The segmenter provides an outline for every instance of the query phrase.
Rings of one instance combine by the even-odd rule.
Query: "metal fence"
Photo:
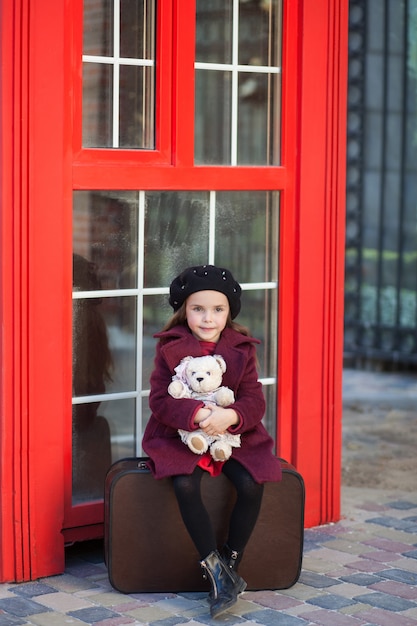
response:
[[[346,257],[345,296],[345,358],[352,363],[371,360],[400,364],[417,364],[417,37],[417,0],[350,0],[348,112]]]

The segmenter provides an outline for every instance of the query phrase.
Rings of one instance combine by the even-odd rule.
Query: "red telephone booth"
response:
[[[30,580],[64,571],[64,544],[103,535],[102,479],[109,463],[124,456],[141,455],[141,437],[148,415],[147,399],[154,347],[153,335],[170,315],[166,296],[170,279],[187,265],[209,262],[229,267],[243,286],[243,308],[239,320],[261,339],[260,374],[269,406],[264,422],[277,441],[276,453],[294,463],[306,480],[306,524],[311,526],[339,519],[340,479],[346,82],[347,68],[347,1],[265,0],[206,2],[202,0],[69,0],[65,3],[42,0],[0,0],[1,110],[0,190],[1,204],[1,338],[0,581]]]

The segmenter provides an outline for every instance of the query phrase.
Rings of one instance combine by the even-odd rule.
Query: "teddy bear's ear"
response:
[[[186,367],[189,362],[194,357],[188,356],[182,359],[177,367],[173,368],[176,373],[177,378],[183,381],[183,382],[187,382],[186,381],[185,373]]]
[[[226,364],[224,358],[220,355],[213,355],[213,356],[219,365],[222,372],[223,374],[226,370]]]

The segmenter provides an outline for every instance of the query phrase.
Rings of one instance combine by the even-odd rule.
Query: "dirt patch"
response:
[[[417,410],[401,409],[357,403],[344,406],[343,419],[342,482],[345,486],[407,491],[415,491],[417,487]]]

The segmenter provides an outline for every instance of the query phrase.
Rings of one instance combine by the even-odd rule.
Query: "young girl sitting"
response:
[[[237,574],[237,568],[258,517],[262,499],[264,482],[281,480],[280,462],[272,451],[274,443],[261,422],[266,408],[261,384],[258,380],[256,350],[255,346],[259,341],[249,336],[248,330],[233,321],[241,309],[241,288],[228,270],[210,265],[186,268],[171,284],[169,301],[175,313],[163,330],[156,335],[159,340],[156,350],[155,365],[151,378],[150,406],[152,413],[144,434],[143,449],[150,458],[150,467],[156,479],[172,477],[175,492],[184,523],[199,553],[204,574],[212,584],[209,596],[211,617],[215,617],[236,603],[238,595],[246,588],[246,582]],[[226,408],[187,398],[174,400],[167,390],[174,374],[174,369],[185,355],[195,357],[214,353],[222,355],[227,366],[222,383],[234,391],[235,402]],[[223,472],[236,488],[237,498],[229,523],[228,541],[219,553],[210,518],[201,497],[201,481],[204,471],[214,476]],[[194,454],[180,439],[178,429],[191,430],[200,428],[209,435],[217,435],[227,432],[241,435],[241,447],[234,448],[232,457],[224,462],[214,461],[208,452],[202,456]]]

